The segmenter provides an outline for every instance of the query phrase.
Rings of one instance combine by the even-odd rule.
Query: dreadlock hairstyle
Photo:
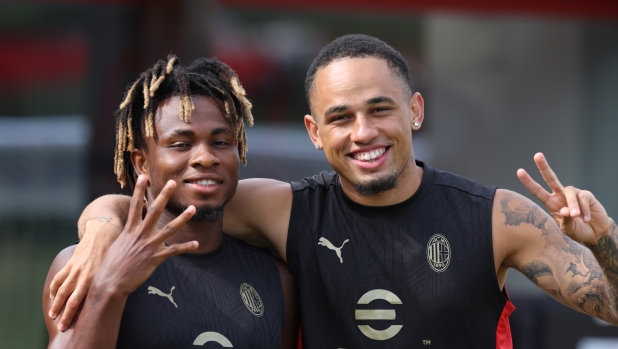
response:
[[[394,75],[401,80],[405,88],[412,92],[412,84],[409,75],[409,70],[407,62],[399,52],[385,42],[374,37],[362,34],[347,34],[336,39],[324,47],[309,67],[306,77],[305,84],[305,89],[307,101],[311,106],[310,99],[314,89],[314,82],[316,74],[319,69],[328,65],[334,61],[347,58],[362,58],[373,57],[386,60],[389,67]]]
[[[252,105],[246,97],[246,93],[239,80],[237,75],[230,67],[214,58],[200,58],[187,67],[181,67],[178,58],[174,55],[169,55],[166,61],[160,60],[150,69],[142,73],[126,92],[124,99],[116,113],[116,145],[114,163],[114,172],[122,188],[128,183],[133,188],[137,177],[129,155],[136,149],[146,149],[146,137],[154,137],[154,116],[160,102],[174,96],[180,96],[179,117],[185,122],[189,122],[194,106],[191,95],[212,97],[221,111],[231,123],[234,130],[240,158],[246,166],[247,139],[245,133],[244,122],[253,127]]]

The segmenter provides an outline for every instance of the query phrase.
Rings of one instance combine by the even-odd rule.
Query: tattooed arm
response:
[[[548,193],[522,170],[517,173],[525,186],[547,207],[551,216],[529,200],[518,194],[500,189],[496,194],[493,213],[494,247],[497,268],[499,278],[501,271],[511,267],[520,271],[536,284],[558,301],[578,311],[589,314],[611,323],[618,325],[618,229],[615,223],[607,214],[602,206],[591,193],[570,187],[564,188],[551,170],[542,154],[536,154],[535,160],[545,180],[553,190],[552,194]]]

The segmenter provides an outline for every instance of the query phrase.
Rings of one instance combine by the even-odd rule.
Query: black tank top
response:
[[[214,251],[206,254],[185,254],[173,257],[161,264],[147,281],[128,297],[122,319],[116,348],[219,348],[223,347],[272,349],[280,347],[284,314],[284,303],[279,271],[274,258],[268,251],[256,248],[224,234],[221,245]]]
[[[417,162],[424,170],[422,182],[416,193],[404,202],[389,207],[367,207],[352,201],[342,192],[337,174],[323,172],[316,176],[292,183],[293,201],[287,246],[287,259],[300,297],[303,349],[349,348],[496,348],[496,333],[507,299],[499,289],[494,264],[492,241],[492,206],[495,189],[447,172],[436,170]]]

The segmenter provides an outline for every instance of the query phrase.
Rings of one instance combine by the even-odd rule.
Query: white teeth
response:
[[[383,154],[386,150],[386,148],[379,148],[381,149],[377,149],[370,152],[362,153],[355,154],[354,157],[356,160],[367,161],[375,159]]]
[[[213,180],[201,180],[194,183],[196,183],[203,186],[207,186],[216,184],[217,183]]]

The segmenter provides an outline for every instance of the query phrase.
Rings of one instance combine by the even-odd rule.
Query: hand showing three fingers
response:
[[[193,250],[198,247],[198,243],[194,241],[166,246],[163,242],[174,234],[177,230],[190,220],[195,213],[195,206],[190,206],[180,215],[160,230],[157,230],[157,223],[164,209],[176,186],[175,181],[169,181],[155,200],[149,207],[147,215],[142,219],[143,200],[146,184],[146,178],[140,176],[137,181],[127,222],[123,231],[118,238],[111,246],[93,282],[93,287],[104,287],[121,295],[128,295],[147,280],[154,271],[157,266],[170,257]]]
[[[516,172],[520,180],[531,193],[544,204],[563,232],[575,241],[581,242],[589,246],[596,245],[598,239],[607,233],[609,228],[609,220],[608,215],[604,208],[591,192],[575,188],[571,186],[563,187],[542,153],[537,153],[533,158],[543,178],[552,191],[552,193],[547,192],[542,186],[533,180],[525,170],[520,169]]]

